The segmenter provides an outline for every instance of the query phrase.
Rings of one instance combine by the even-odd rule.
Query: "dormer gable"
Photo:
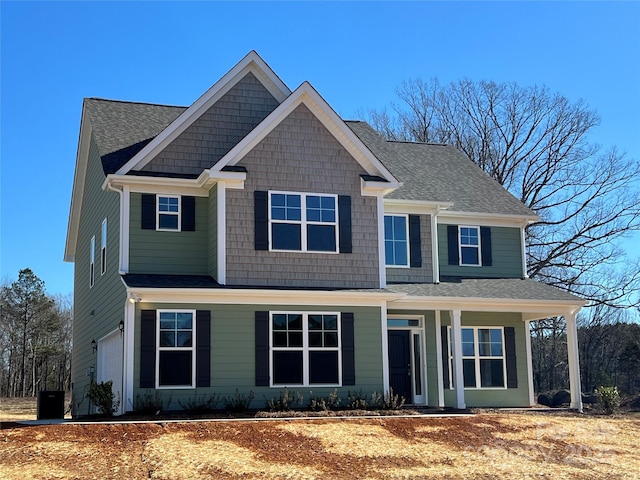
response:
[[[251,51],[217,82],[124,165],[117,170],[116,174],[123,175],[133,171],[157,171],[163,168],[158,166],[149,166],[158,156],[199,120],[215,105],[235,88],[247,88],[263,92],[272,99],[272,105],[266,105],[263,109],[267,109],[262,116],[286,99],[291,92],[275,73],[255,51]],[[174,166],[165,162],[165,166],[170,170]],[[250,129],[253,125],[244,128]],[[210,162],[216,162],[215,158]]]

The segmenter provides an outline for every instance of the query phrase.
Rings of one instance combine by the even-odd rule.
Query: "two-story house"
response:
[[[188,108],[90,98],[84,101],[65,255],[65,261],[75,262],[75,305],[72,378],[74,416],[91,412],[86,395],[90,381],[112,381],[123,412],[132,410],[136,397],[152,392],[171,398],[171,408],[193,395],[255,392],[255,406],[286,388],[305,394],[326,395],[331,391],[394,392],[404,396],[408,404],[457,407],[486,406],[526,406],[534,404],[529,323],[559,314],[567,319],[572,408],[581,408],[575,315],[585,302],[575,296],[526,278],[524,228],[538,217],[452,146],[384,141],[367,123],[342,120],[307,81],[292,92],[257,54],[252,51]]]

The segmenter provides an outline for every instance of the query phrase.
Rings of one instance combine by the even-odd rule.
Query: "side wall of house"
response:
[[[119,273],[119,240],[120,230],[119,193],[102,190],[101,186],[105,179],[97,147],[92,139],[89,151],[89,157],[80,217],[76,256],[74,268],[74,306],[72,380],[73,396],[72,403],[74,415],[85,415],[91,413],[89,402],[86,395],[90,382],[90,369],[94,368],[94,379],[97,372],[97,355],[92,348],[92,340],[98,341],[107,334],[117,329],[118,325],[124,314],[125,292]],[[101,248],[102,222],[107,218],[106,272],[101,274]],[[90,240],[95,235],[95,284],[90,289]]]
[[[487,278],[522,278],[522,253],[520,229],[507,227],[491,227],[492,266],[469,266],[449,265],[448,252],[447,224],[438,224],[438,240],[440,275],[445,276],[453,276]]]
[[[140,310],[183,309],[206,310],[211,312],[211,386],[206,388],[188,389],[161,389],[162,395],[166,402],[170,401],[169,408],[180,409],[180,402],[184,403],[195,395],[202,396],[217,394],[221,397],[234,398],[238,392],[247,396],[251,391],[254,395],[253,407],[263,407],[266,400],[278,397],[283,388],[255,387],[255,311],[289,311],[293,313],[314,311],[331,312],[352,312],[354,316],[355,368],[356,385],[337,388],[341,396],[346,398],[348,391],[354,392],[361,391],[369,396],[373,391],[382,392],[381,321],[380,308],[372,307],[328,306],[319,307],[296,305],[222,305],[200,304],[152,304],[143,302],[136,305],[136,317],[135,336],[139,340],[141,332]],[[327,396],[336,387],[298,387],[294,385],[287,389],[291,392],[297,392],[303,395],[306,405],[311,396]],[[134,362],[134,399],[150,391],[140,388],[140,349],[138,340],[136,344]]]
[[[272,286],[354,288],[374,288],[379,286],[378,254],[377,209],[375,197],[362,197],[360,191],[362,168],[306,107],[302,104],[285,119],[250,152],[240,162],[248,171],[244,190],[227,190],[227,280],[229,284]],[[353,253],[326,253],[282,252],[254,249],[254,194],[256,190],[337,194],[351,196],[352,243]]]
[[[195,197],[195,231],[165,231],[147,230],[141,228],[141,193],[130,193],[130,258],[129,273],[166,274],[182,274],[205,275],[209,274],[210,250],[209,227],[209,199],[205,197]]]
[[[224,261],[224,259],[218,259],[218,216],[217,207],[218,203],[217,198],[218,186],[216,185],[209,191],[208,204],[208,274],[217,280],[218,280],[218,261]]]

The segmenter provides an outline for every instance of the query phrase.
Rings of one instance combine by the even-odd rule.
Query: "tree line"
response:
[[[35,275],[30,268],[20,270],[16,281],[1,286],[0,293],[0,396],[12,397],[35,396],[40,390],[70,390],[73,302],[71,295],[65,296],[47,296],[44,282]]]
[[[624,241],[630,234],[640,231],[640,161],[625,156],[614,147],[605,148],[589,140],[600,122],[599,115],[581,100],[574,101],[543,86],[532,86],[465,79],[444,85],[435,78],[427,81],[417,79],[406,81],[396,90],[397,100],[389,107],[361,113],[386,140],[449,144],[456,147],[539,216],[538,221],[526,227],[528,277],[576,294],[590,301],[590,306],[580,313],[578,336],[583,392],[602,385],[617,385],[623,392],[634,393],[640,390],[640,328],[638,324],[640,301],[640,257],[633,257],[624,248]],[[568,387],[568,377],[565,320],[561,317],[531,322],[535,390],[540,392]]]

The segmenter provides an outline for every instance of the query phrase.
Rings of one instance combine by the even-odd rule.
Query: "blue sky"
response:
[[[1,211],[0,280],[14,281],[20,268],[32,268],[52,294],[73,291],[73,265],[62,262],[66,233],[83,97],[97,97],[188,106],[247,53],[254,48],[292,90],[307,79],[343,118],[356,118],[357,111],[388,106],[403,79],[438,77],[442,83],[466,77],[476,80],[515,81],[522,85],[543,84],[573,100],[584,99],[603,119],[591,139],[605,146],[615,145],[631,157],[640,160],[640,2],[372,2],[331,3],[327,2],[0,2],[1,25]]]

